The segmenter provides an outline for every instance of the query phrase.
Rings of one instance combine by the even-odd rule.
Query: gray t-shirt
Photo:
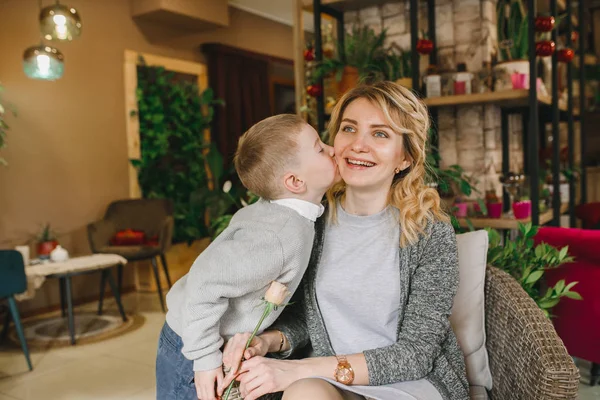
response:
[[[359,353],[366,349],[384,347],[396,343],[398,320],[398,306],[400,301],[399,246],[399,228],[396,209],[389,207],[374,215],[366,216],[357,216],[346,213],[341,206],[337,206],[338,223],[330,225],[326,228],[322,259],[317,272],[316,287],[317,298],[333,348],[337,354],[348,354]]]
[[[317,273],[316,284],[316,296],[330,341],[336,354],[347,354],[360,353],[368,349],[390,346],[396,342],[398,326],[398,311],[400,304],[399,238],[400,232],[397,209],[389,207],[374,215],[366,216],[357,216],[349,214],[338,204],[337,211],[338,219],[337,224],[328,224],[326,228],[322,256]],[[403,382],[380,386],[344,386],[330,379],[324,379],[339,387],[363,396],[368,399],[389,400],[441,400],[441,396],[434,386],[425,379]]]

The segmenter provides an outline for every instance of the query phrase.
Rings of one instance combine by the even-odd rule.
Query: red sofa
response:
[[[575,258],[574,262],[566,264],[556,269],[548,270],[546,274],[547,283],[552,286],[561,279],[565,280],[567,284],[574,281],[580,282],[572,289],[582,296],[584,300],[576,300],[565,298],[552,310],[553,322],[557,332],[563,341],[570,355],[593,362],[591,385],[595,384],[600,377],[600,230],[548,227],[541,227],[535,238],[536,243],[544,242],[554,247],[561,248],[569,245],[569,254]]]

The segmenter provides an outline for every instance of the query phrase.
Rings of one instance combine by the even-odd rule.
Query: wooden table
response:
[[[21,298],[30,298],[32,289],[34,291],[40,287],[47,278],[59,278],[61,304],[62,316],[65,317],[65,304],[67,309],[69,331],[72,345],[76,344],[75,337],[75,333],[71,278],[74,276],[101,272],[101,288],[98,314],[102,314],[102,306],[105,283],[108,281],[117,304],[121,316],[124,322],[127,320],[121,301],[118,288],[109,269],[118,265],[123,265],[127,263],[127,259],[115,254],[96,254],[88,256],[75,257],[63,262],[50,262],[26,267],[25,270],[28,280],[28,291]]]

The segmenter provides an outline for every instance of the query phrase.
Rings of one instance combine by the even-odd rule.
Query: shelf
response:
[[[495,92],[472,94],[444,96],[439,97],[425,98],[424,101],[429,108],[457,106],[464,105],[493,104],[503,107],[527,107],[529,99],[529,89],[520,89],[518,90],[508,90]],[[551,97],[538,94],[538,102],[545,106],[551,106],[552,102]],[[563,102],[559,102],[559,110],[566,112],[568,107]],[[574,115],[578,115],[578,111],[574,109]]]
[[[517,220],[508,216],[504,215],[500,218],[458,218],[459,225],[464,228],[469,228],[469,224],[467,222],[468,219],[473,227],[477,229],[489,228],[501,230],[514,230],[518,229],[518,222],[527,223],[531,222],[531,218]],[[539,214],[539,224],[542,225],[546,224],[552,220],[553,216],[553,209],[551,209]],[[568,204],[561,204],[560,210],[562,215],[568,211]]]
[[[397,3],[397,0],[321,0],[321,5],[334,9],[341,12],[351,11],[355,11],[361,9],[369,7],[376,6],[388,3]],[[313,0],[303,0],[303,9],[307,11],[312,11],[313,7]]]

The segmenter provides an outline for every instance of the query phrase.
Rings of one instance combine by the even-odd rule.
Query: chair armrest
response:
[[[486,275],[485,300],[487,347],[493,380],[492,399],[576,399],[579,385],[579,372],[550,321],[521,287],[517,281],[508,274],[494,267],[488,266]]]
[[[103,247],[108,245],[112,237],[115,233],[116,229],[114,222],[110,220],[101,220],[96,222],[88,224],[87,228],[89,244],[91,249],[93,253],[97,253]]]
[[[159,245],[162,253],[166,252],[170,248],[172,240],[174,225],[174,220],[172,216],[167,216],[163,222],[159,235]]]

